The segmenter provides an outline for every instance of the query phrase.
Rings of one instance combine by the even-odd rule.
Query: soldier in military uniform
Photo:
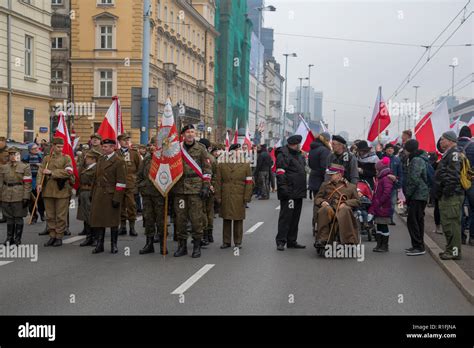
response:
[[[8,148],[9,158],[9,163],[4,165],[0,166],[0,201],[2,204],[3,213],[7,223],[7,236],[4,245],[21,244],[21,240],[23,232],[24,223],[23,218],[27,216],[28,211],[27,209],[31,192],[32,178],[31,170],[29,165],[21,162],[20,150],[16,148]]]
[[[216,199],[220,206],[220,211],[219,215],[224,219],[223,224],[223,243],[220,249],[225,249],[231,247],[232,230],[232,222],[233,224],[233,235],[235,247],[241,248],[243,233],[243,223],[246,213],[246,204],[250,202],[253,190],[253,182],[252,171],[249,163],[241,163],[237,160],[235,164],[230,161],[230,163],[218,163],[215,182],[216,192]],[[238,159],[241,144],[234,144],[230,146],[229,151],[235,151]]]
[[[85,165],[79,174],[80,186],[78,190],[78,204],[77,220],[83,221],[84,223],[87,239],[80,244],[81,247],[88,246],[93,246],[96,241],[95,235],[90,223],[91,207],[91,190],[96,177],[97,161],[102,154],[93,150],[87,152],[85,155]]]
[[[102,136],[97,133],[90,135],[90,143],[91,145],[89,149],[83,151],[82,155],[78,157],[77,162],[77,167],[79,172],[81,172],[83,167],[85,166],[85,157],[87,153],[93,151],[97,153],[102,154],[102,145],[101,147]]]
[[[0,166],[3,165],[7,163],[9,159],[8,148],[6,145],[6,138],[2,136],[1,138],[0,136]],[[0,219],[0,223],[4,223],[7,221],[5,217],[3,216],[3,212],[2,214],[2,218]],[[1,210],[0,212],[1,214]]]
[[[154,253],[154,240],[156,228],[158,226],[158,237],[160,245],[160,252],[163,256],[167,254],[167,250],[164,250],[164,223],[165,199],[149,178],[150,167],[152,166],[153,153],[151,152],[146,155],[140,165],[137,176],[137,187],[143,199],[143,208],[144,206],[143,216],[145,227],[146,245],[139,252],[141,255],[145,254]],[[152,144],[156,143],[156,139],[154,136],[151,140]]]
[[[97,164],[96,177],[92,187],[91,217],[90,218],[91,227],[94,229],[98,239],[96,248],[92,252],[96,254],[104,251],[105,228],[111,227],[111,253],[115,254],[119,251],[117,246],[118,238],[118,228],[120,221],[121,205],[126,187],[126,164],[115,151],[116,141],[111,139],[105,139],[102,143],[103,156],[99,160]]]
[[[62,241],[67,225],[67,218],[69,210],[70,199],[72,192],[72,185],[75,180],[71,158],[62,153],[64,142],[62,138],[53,138],[53,152],[45,157],[39,169],[37,177],[37,194],[42,193],[44,201],[49,235],[51,239],[44,245],[48,247],[51,246],[58,247],[62,245]],[[43,186],[41,184],[44,176]]]
[[[121,206],[121,225],[119,235],[126,235],[127,232],[126,227],[126,222],[128,219],[130,228],[129,233],[133,237],[138,235],[135,230],[135,226],[137,211],[135,197],[137,172],[141,162],[140,156],[137,150],[129,148],[129,143],[130,135],[126,134],[121,134],[118,139],[121,148],[116,150],[118,156],[126,162],[127,176],[126,188]]]
[[[173,188],[173,205],[176,220],[175,224],[178,237],[178,249],[173,256],[178,257],[187,255],[187,238],[188,236],[186,226],[189,218],[192,226],[193,250],[192,257],[196,258],[201,256],[201,243],[203,235],[203,206],[204,202],[209,196],[211,176],[211,166],[208,160],[208,154],[204,146],[195,140],[195,129],[193,125],[188,125],[182,128],[181,134],[184,138],[182,145],[183,171],[183,175]]]
[[[215,196],[214,194],[215,190],[215,176],[217,169],[217,162],[214,156],[209,152],[212,150],[210,140],[203,138],[198,141],[205,146],[208,152],[208,160],[211,166],[212,174],[211,182],[210,187],[209,197],[204,203],[204,221],[203,236],[202,245],[206,246],[207,245],[214,242],[213,235],[214,208]]]
[[[315,248],[323,248],[326,243],[332,243],[336,236],[336,231],[335,226],[331,232],[332,223],[337,222],[340,242],[344,244],[358,244],[358,232],[355,218],[352,209],[358,207],[360,204],[356,185],[351,183],[344,177],[345,169],[344,165],[335,164],[331,164],[325,173],[330,177],[330,180],[323,183],[314,199],[314,203],[319,209],[317,215],[318,230],[316,236]]]

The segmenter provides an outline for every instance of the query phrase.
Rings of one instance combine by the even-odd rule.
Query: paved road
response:
[[[0,313],[5,315],[76,314],[80,315],[101,314],[167,314],[188,315],[199,314],[232,315],[250,314],[269,315],[394,314],[449,315],[474,314],[474,308],[429,255],[412,258],[405,256],[403,250],[409,243],[406,229],[400,220],[392,230],[391,252],[387,254],[372,253],[373,242],[365,242],[365,261],[317,258],[312,244],[311,223],[312,208],[310,200],[305,201],[300,226],[299,242],[308,245],[307,249],[278,252],[274,244],[279,211],[276,197],[268,201],[255,201],[251,203],[243,230],[253,232],[245,235],[243,247],[237,257],[231,249],[221,250],[221,219],[216,220],[216,243],[204,250],[201,259],[164,257],[157,253],[143,256],[137,253],[144,244],[144,237],[121,237],[118,242],[122,254],[110,255],[110,240],[106,239],[106,254],[91,255],[91,248],[80,248],[77,241],[59,248],[45,248],[41,246],[47,238],[36,235],[44,228],[44,223],[27,227],[23,243],[39,244],[39,262],[22,259],[7,263],[0,262]],[[82,225],[75,220],[72,224],[72,233],[77,235]],[[6,228],[3,223],[0,227],[2,239]],[[125,247],[130,247],[130,257],[124,254]],[[173,252],[176,247],[175,243],[170,242]]]

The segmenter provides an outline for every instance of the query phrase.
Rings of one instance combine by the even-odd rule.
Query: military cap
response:
[[[92,151],[88,151],[85,155],[85,157],[88,157],[96,159],[96,160],[102,156],[102,154],[94,150],[90,150]]]
[[[102,144],[107,145],[116,145],[116,141],[112,139],[104,139],[102,142]]]
[[[181,129],[181,134],[185,133],[186,131],[191,129],[195,129],[194,125],[193,124],[189,124],[185,126]]]
[[[6,137],[2,136],[0,136],[0,141],[6,142],[4,141],[6,141]]]
[[[7,148],[9,149],[7,150],[9,154],[21,153],[21,150],[16,147],[9,147],[11,148]]]
[[[234,144],[230,145],[229,150],[229,151],[233,151],[234,150],[239,149],[241,148],[241,144],[237,143],[238,144]]]
[[[287,139],[287,143],[290,145],[296,145],[301,143],[302,141],[302,136],[300,135],[292,135]]]
[[[146,149],[147,145],[141,144],[139,144],[138,147],[140,149]]]
[[[55,145],[64,145],[64,140],[61,138],[56,137],[54,138],[53,139],[52,144]]]
[[[363,140],[359,142],[358,142],[356,146],[359,151],[364,151],[369,150],[372,148],[368,145],[367,141]]]
[[[132,137],[128,134],[126,133],[122,133],[124,134],[119,135],[117,139],[120,141],[126,140],[131,138]]]
[[[211,144],[209,140],[204,138],[202,138],[198,141],[202,144],[207,148],[211,147]]]
[[[155,145],[157,141],[157,137],[155,136],[153,136],[150,140],[149,145]]]
[[[213,147],[211,151],[211,153],[216,152],[214,151],[218,151],[221,150],[217,147]]]
[[[91,139],[95,138],[101,141],[102,139],[101,135],[97,133],[95,133],[91,135],[90,138]]]
[[[339,173],[344,174],[345,170],[344,166],[337,164],[331,164],[326,171],[327,174],[330,175],[336,174]]]
[[[333,135],[332,140],[333,141],[335,141],[345,145],[347,144],[347,142],[342,136],[338,135]]]

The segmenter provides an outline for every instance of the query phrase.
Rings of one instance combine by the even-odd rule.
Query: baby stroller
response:
[[[367,182],[362,180],[357,183],[357,189],[360,199],[361,204],[359,208],[355,212],[358,223],[359,221],[361,235],[367,235],[367,240],[371,241],[373,236],[375,239],[376,230],[374,220],[374,216],[368,213],[369,208],[372,202],[373,192],[371,187]]]

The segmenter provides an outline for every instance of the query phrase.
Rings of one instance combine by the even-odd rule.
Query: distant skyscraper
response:
[[[322,106],[323,92],[316,92],[313,87],[309,88],[307,87],[303,87],[301,95],[301,105],[299,101],[300,95],[300,89],[298,86],[294,92],[290,92],[289,97],[289,103],[295,107],[295,111],[303,113],[307,119],[313,121],[318,122],[322,120]]]

